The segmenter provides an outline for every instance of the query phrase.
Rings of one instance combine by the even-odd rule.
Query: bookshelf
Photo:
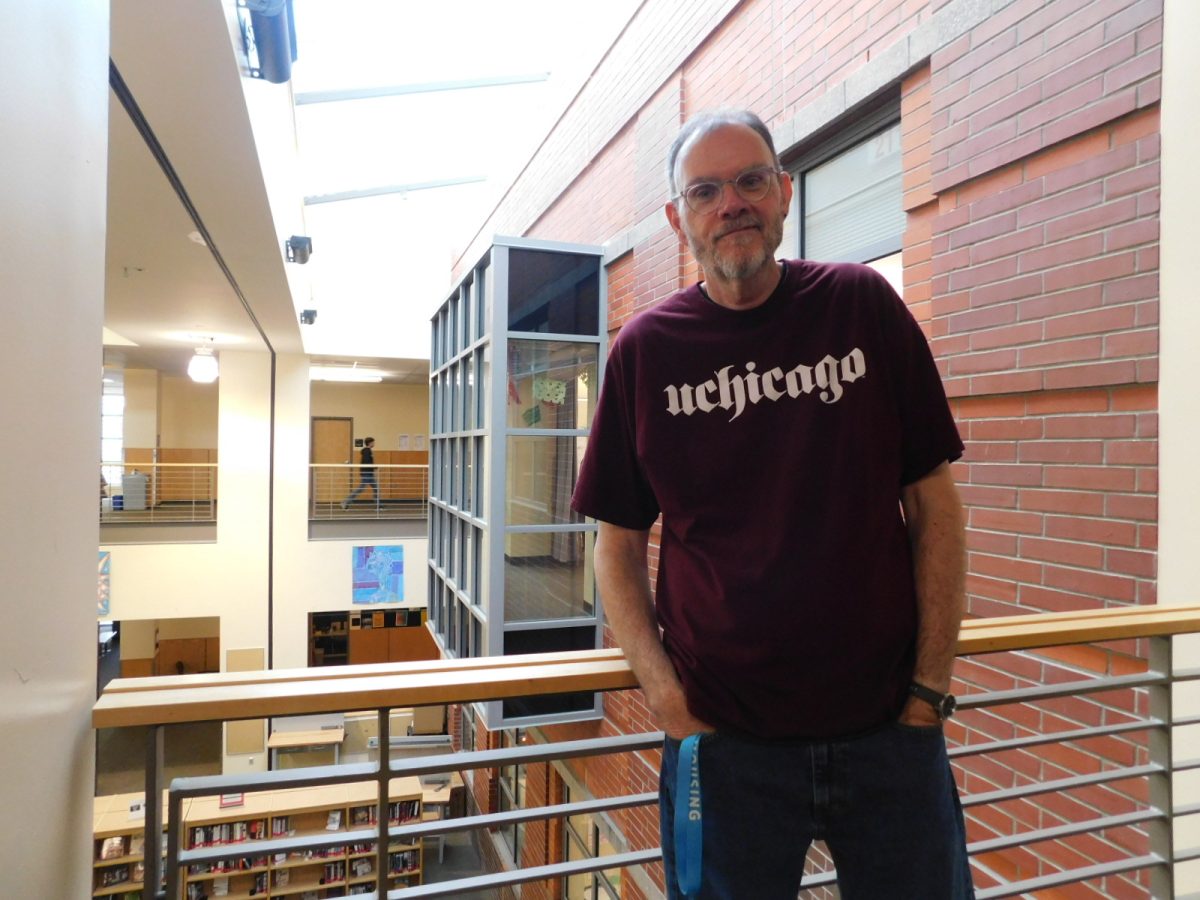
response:
[[[144,881],[144,815],[131,814],[131,807],[143,801],[144,793],[127,793],[93,798],[93,897],[117,900],[140,900]],[[166,792],[163,796],[164,830],[166,826]],[[159,844],[160,852],[165,852],[165,830]]]
[[[234,900],[295,897],[299,900],[315,900],[375,892],[377,876],[375,842],[351,843],[322,850],[254,856],[238,855],[238,844],[258,838],[321,835],[371,827],[376,821],[375,784],[368,782],[310,788],[301,788],[246,794],[242,806],[222,808],[217,796],[192,799],[185,814],[184,847],[189,848],[228,844],[231,856],[214,864],[190,866],[184,877],[183,900],[224,897]],[[388,890],[421,883],[423,863],[422,850],[419,842],[390,844]],[[398,778],[391,781],[389,803],[391,825],[421,820],[421,787],[418,778]]]
[[[317,612],[309,613],[308,663],[310,667],[436,659],[440,658],[440,651],[425,627],[426,611],[421,606],[388,609]]]

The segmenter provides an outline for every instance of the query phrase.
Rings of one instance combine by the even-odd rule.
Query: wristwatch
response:
[[[910,683],[908,690],[909,694],[922,700],[932,706],[939,719],[944,721],[953,715],[957,706],[956,698],[950,693],[943,694],[914,681]]]

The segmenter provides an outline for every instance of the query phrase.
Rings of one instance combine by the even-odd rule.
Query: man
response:
[[[844,900],[958,900],[972,896],[961,811],[946,755],[940,720],[954,710],[947,691],[963,607],[964,555],[962,511],[948,466],[963,450],[923,334],[884,279],[866,266],[774,260],[792,193],[765,125],[750,112],[705,115],[687,122],[670,150],[668,221],[702,266],[704,281],[671,296],[625,326],[614,343],[575,497],[575,509],[600,521],[594,568],[609,621],[665,737],[660,788],[663,847],[669,895],[744,900],[795,900],[810,841],[824,839],[834,859]],[[662,515],[656,595],[651,599],[647,558],[648,529]]]
[[[379,491],[375,475],[375,468],[373,464],[373,446],[375,441],[374,437],[365,437],[363,444],[363,448],[361,452],[360,483],[341,504],[341,509],[347,509],[350,503],[354,501],[360,493],[370,486],[377,504],[379,499]]]

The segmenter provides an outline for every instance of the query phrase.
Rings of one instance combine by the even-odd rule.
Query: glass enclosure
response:
[[[593,573],[594,527],[569,507],[594,411],[606,346],[602,249],[499,237],[433,315],[431,378],[430,621],[447,653],[461,657],[595,648],[601,636]],[[492,703],[485,709],[489,728],[598,716],[599,699],[591,694]]]

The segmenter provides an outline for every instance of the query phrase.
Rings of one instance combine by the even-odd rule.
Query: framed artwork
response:
[[[404,585],[403,546],[354,546],[352,550],[352,603],[358,605],[401,603],[404,599]]]
[[[99,551],[98,568],[98,602],[97,613],[99,617],[107,617],[110,613],[110,591],[111,551]]]

